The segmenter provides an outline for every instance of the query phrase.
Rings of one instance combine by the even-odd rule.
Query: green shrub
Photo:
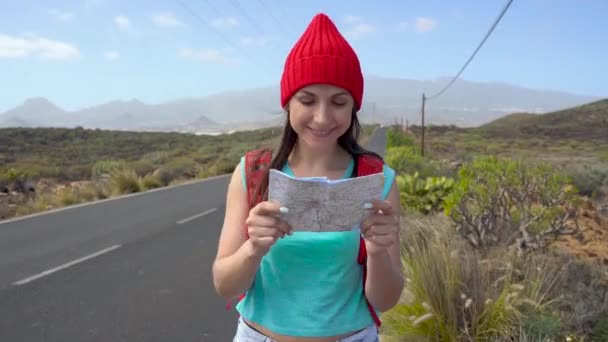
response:
[[[224,158],[219,159],[214,165],[214,170],[217,175],[231,173],[234,171],[235,166],[238,162],[238,158],[234,158],[230,159]]]
[[[103,175],[110,175],[116,172],[119,172],[125,170],[127,164],[123,161],[115,160],[103,160],[96,162],[93,166],[91,170],[91,177],[97,178]]]
[[[30,170],[19,168],[10,168],[4,171],[0,171],[0,180],[7,183],[12,183],[20,181],[24,182],[28,179],[34,176]]]
[[[580,166],[572,167],[566,171],[571,178],[573,183],[576,187],[581,195],[592,197],[595,195],[597,190],[603,185],[608,185],[608,165],[599,166],[593,166],[585,164]]]
[[[414,146],[415,141],[412,136],[407,134],[403,132],[398,129],[387,129],[387,148],[402,146]]]
[[[564,327],[558,316],[549,313],[537,312],[533,312],[525,316],[526,318],[523,322],[522,328],[528,338],[544,339],[545,340],[559,336],[563,333]]]
[[[187,178],[191,178],[195,176],[197,172],[197,165],[193,160],[185,158],[180,158],[171,161],[164,166],[163,167],[171,173],[174,179],[183,177]]]
[[[398,147],[393,147],[388,149],[385,157],[386,163],[394,169],[397,174],[413,174],[417,172],[422,178],[445,175],[450,173],[445,171],[439,163],[427,157],[424,157],[420,155],[416,148],[409,146],[400,146]]]
[[[183,178],[192,178],[196,177],[199,171],[198,171],[196,163],[192,160],[184,158],[180,158],[172,161],[156,170],[153,175],[160,181],[163,186],[166,186],[170,184],[175,180]]]
[[[145,154],[142,158],[142,160],[144,160],[156,165],[158,165],[166,163],[170,160],[169,153],[165,151],[156,151],[152,152],[149,152]]]
[[[144,159],[133,162],[129,165],[135,172],[138,176],[143,177],[151,173],[157,169],[156,165],[152,162],[148,160]]]
[[[428,177],[425,179],[421,179],[416,171],[413,175],[406,174],[397,176],[396,180],[400,191],[402,206],[413,209],[422,213],[427,214],[443,209],[443,202],[452,189],[454,184],[454,179],[443,177]]]
[[[556,172],[546,164],[527,164],[523,162],[493,157],[481,157],[470,163],[464,164],[459,171],[459,176],[453,190],[447,197],[445,201],[446,214],[452,219],[461,235],[476,247],[482,247],[499,244],[501,242],[516,244],[523,249],[533,249],[544,246],[545,238],[568,233],[573,231],[566,225],[568,221],[577,218],[577,207],[580,202],[567,178]]]
[[[62,181],[68,181],[77,180],[90,179],[92,176],[92,167],[89,165],[77,165],[66,168],[62,171],[58,178]]]
[[[606,311],[599,315],[599,319],[595,325],[592,332],[592,338],[591,340],[595,342],[595,341],[600,342],[608,341],[608,311]]]
[[[0,190],[4,188],[8,188],[10,186],[11,182],[9,177],[7,174],[0,172]]]

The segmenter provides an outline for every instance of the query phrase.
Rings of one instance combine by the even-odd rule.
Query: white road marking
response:
[[[200,217],[211,213],[216,211],[217,209],[218,208],[215,208],[211,209],[193,216],[183,219],[177,222],[177,224],[183,224]]]
[[[114,245],[94,253],[53,268],[15,282],[14,281],[13,285],[18,286],[22,285],[51,274],[67,268],[82,262],[112,251],[121,247],[121,245]]]

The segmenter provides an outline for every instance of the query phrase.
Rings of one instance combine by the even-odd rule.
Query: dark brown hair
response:
[[[358,140],[362,132],[362,128],[355,109],[353,108],[350,126],[344,134],[338,138],[338,145],[352,155],[356,163],[358,156],[364,154],[370,154],[382,160],[382,157],[376,153],[368,150],[359,145]],[[279,147],[277,151],[273,153],[273,157],[271,162],[269,168],[281,170],[285,164],[297,141],[298,136],[290,123],[289,116],[289,112],[286,112],[286,119]],[[260,191],[264,194],[263,199],[267,201],[268,173],[266,173],[261,182],[255,185],[254,193]]]

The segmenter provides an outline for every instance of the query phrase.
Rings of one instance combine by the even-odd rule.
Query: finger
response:
[[[376,234],[388,234],[395,233],[397,230],[397,226],[390,224],[380,224],[376,225],[372,225],[368,231],[371,233]]]
[[[367,240],[379,246],[384,247],[388,247],[394,244],[396,240],[392,237],[388,235],[374,235],[366,239]]]
[[[251,215],[247,218],[245,223],[249,226],[251,226],[272,227],[275,222],[275,218],[271,216],[262,216],[255,214]]]
[[[371,214],[361,222],[361,228],[362,232],[367,231],[371,226],[378,225],[393,225],[397,226],[399,221],[398,216],[394,215]]]
[[[366,236],[381,235],[392,235],[396,233],[398,229],[397,226],[393,225],[372,225],[366,230],[362,233]]]
[[[272,237],[261,237],[256,239],[254,243],[255,243],[259,246],[263,247],[264,248],[269,248],[276,243],[277,239],[278,238]]]
[[[372,206],[372,210],[377,212],[377,211],[381,210],[383,214],[392,214],[393,212],[392,204],[389,201],[385,200],[374,200],[371,202]]]
[[[248,230],[250,238],[251,237],[260,238],[269,237],[278,238],[284,236],[285,233],[281,231],[274,228],[265,227],[251,226]]]
[[[266,201],[263,201],[254,207],[254,213],[261,216],[276,216],[283,212],[284,214],[287,210],[287,208],[283,207],[278,203]]]
[[[372,225],[385,224],[383,225],[393,224],[397,224],[398,220],[398,219],[395,215],[381,214],[375,213],[368,216],[368,224]]]
[[[291,227],[288,223],[281,219],[276,217],[270,216],[266,216],[254,215],[247,218],[245,222],[249,226],[255,226],[262,227],[271,228],[282,231],[285,234],[291,235],[293,233]]]

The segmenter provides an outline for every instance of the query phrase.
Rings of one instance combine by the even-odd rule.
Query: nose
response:
[[[319,101],[319,103],[316,107],[314,111],[313,122],[317,125],[322,126],[332,121],[332,111],[331,106],[323,101]]]

